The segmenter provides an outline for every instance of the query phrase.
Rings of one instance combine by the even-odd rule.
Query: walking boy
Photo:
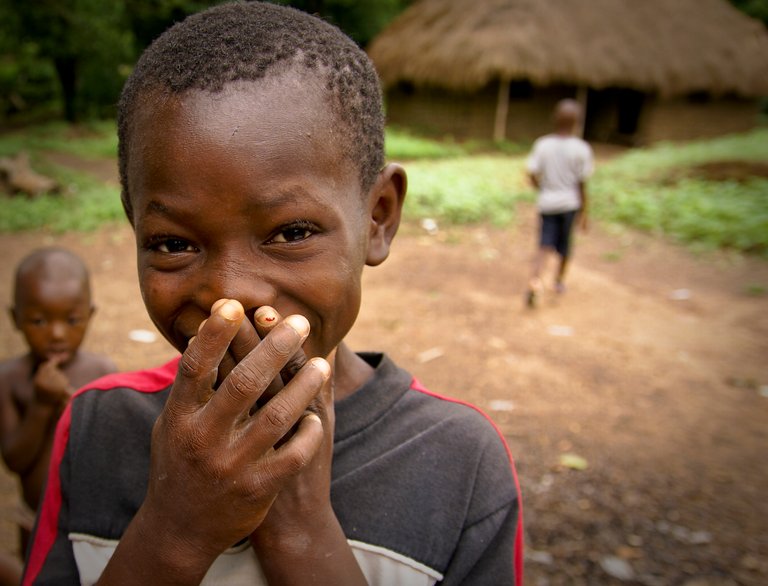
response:
[[[59,248],[43,248],[32,252],[20,262],[16,270],[14,288],[14,305],[10,309],[12,321],[24,337],[29,348],[26,354],[0,363],[0,448],[7,467],[19,476],[24,501],[31,511],[36,510],[42,493],[49,462],[55,424],[75,389],[101,376],[116,371],[115,365],[106,357],[86,352],[80,348],[93,312],[88,271],[81,259],[69,251]],[[23,553],[30,527],[21,527]]]
[[[193,16],[166,32],[145,52],[124,89],[119,108],[120,165],[124,207],[135,231],[141,291],[151,319],[183,356],[158,369],[114,377],[77,393],[59,426],[55,456],[23,583],[176,584],[510,584],[521,581],[521,521],[519,492],[505,442],[479,411],[432,394],[382,354],[354,354],[343,341],[360,309],[362,267],[383,263],[398,227],[406,185],[405,173],[398,165],[384,165],[381,99],[377,78],[365,54],[337,29],[304,13],[264,2],[226,4]],[[114,465],[117,453],[126,464]]]
[[[582,229],[587,229],[587,201],[586,182],[593,170],[593,156],[590,145],[573,133],[581,117],[581,106],[573,99],[563,99],[556,105],[554,113],[555,132],[537,139],[527,162],[527,167],[531,181],[538,190],[537,206],[540,216],[539,248],[534,256],[533,265],[526,300],[529,307],[534,307],[538,296],[543,288],[540,276],[549,254],[554,252],[558,258],[554,284],[555,291],[562,294],[565,290],[564,279],[570,253],[570,237],[574,221],[578,216]]]

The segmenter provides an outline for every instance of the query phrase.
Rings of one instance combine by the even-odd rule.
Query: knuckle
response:
[[[281,401],[273,399],[268,405],[264,412],[264,416],[267,420],[267,424],[278,431],[286,430],[292,426],[294,422],[294,418],[289,408]]]
[[[243,399],[247,397],[250,393],[250,386],[247,381],[239,377],[235,377],[231,382],[228,388],[228,390],[231,396],[236,399]]]
[[[178,372],[181,377],[185,379],[192,379],[196,378],[201,374],[203,367],[201,359],[197,352],[191,350],[182,354],[182,358],[179,363]]]
[[[267,336],[265,340],[267,343],[265,349],[271,356],[284,358],[294,352],[300,343],[300,339],[294,330],[289,327],[285,327],[274,331],[272,335]]]
[[[270,378],[263,370],[253,364],[240,362],[235,368],[227,379],[228,391],[231,396],[236,399],[243,399],[248,398],[255,394],[258,394],[269,384]]]
[[[307,467],[314,457],[308,450],[296,447],[286,461],[286,472],[290,475],[298,475],[303,469]]]
[[[252,505],[261,505],[265,495],[274,492],[279,489],[282,484],[277,474],[269,467],[262,467],[252,471],[250,475],[250,481],[243,486],[244,497],[250,501]]]

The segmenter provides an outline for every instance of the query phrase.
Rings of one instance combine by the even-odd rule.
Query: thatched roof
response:
[[[564,83],[600,88],[615,86],[655,92],[668,96],[698,91],[718,94],[731,92],[746,96],[768,95],[768,31],[762,23],[739,12],[725,0],[421,0],[412,5],[372,42],[368,50],[386,86],[402,81],[458,90],[476,90],[496,78],[527,79],[537,85]]]

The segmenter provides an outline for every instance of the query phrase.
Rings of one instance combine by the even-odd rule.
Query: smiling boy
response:
[[[61,422],[45,501],[23,583],[178,584],[510,584],[521,581],[522,533],[519,492],[506,445],[487,418],[471,407],[433,395],[382,354],[355,354],[344,342],[360,308],[362,268],[384,262],[398,227],[407,181],[401,166],[384,164],[382,103],[377,78],[366,55],[336,28],[297,10],[251,1],[212,8],[171,28],[146,51],[124,89],[119,116],[120,160],[124,207],[135,231],[141,292],[152,321],[183,356],[155,370],[119,375],[79,392]],[[127,465],[113,465],[117,453]]]
[[[90,320],[95,310],[92,302],[88,270],[80,258],[66,249],[53,247],[34,250],[20,261],[16,269],[13,290],[13,305],[9,311],[14,325],[23,336],[29,349],[25,354],[0,362],[0,447],[5,465],[19,477],[24,501],[31,511],[36,510],[43,491],[56,422],[75,389],[117,369],[109,358],[85,351],[81,347]],[[21,527],[22,552],[26,546],[29,528]]]

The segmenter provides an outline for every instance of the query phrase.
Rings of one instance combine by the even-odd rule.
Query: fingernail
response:
[[[254,315],[254,320],[260,325],[264,327],[276,326],[278,314],[272,307],[266,306],[261,306],[256,311]]]
[[[196,336],[193,336],[188,340],[187,347],[190,347],[195,339],[196,339]]]
[[[315,357],[309,361],[312,365],[315,368],[321,372],[326,380],[330,377],[331,373],[331,369],[329,363],[324,359],[319,357]]]
[[[200,324],[198,327],[197,332],[199,333],[204,326],[207,321],[207,319],[204,319]]]
[[[304,414],[304,419],[309,420],[313,420],[322,425],[322,421],[319,416],[315,413],[314,412],[310,412],[305,415]]]
[[[241,305],[238,301],[234,300],[226,300],[217,310],[218,314],[224,318],[228,320],[233,321],[239,318],[242,314],[243,310]]]
[[[308,322],[306,318],[298,314],[294,314],[287,317],[284,321],[287,324],[298,333],[301,337],[305,337],[308,335],[310,327]]]
[[[211,308],[210,313],[213,314],[223,305],[229,300],[225,298],[224,299],[220,299],[213,303],[213,304]]]

